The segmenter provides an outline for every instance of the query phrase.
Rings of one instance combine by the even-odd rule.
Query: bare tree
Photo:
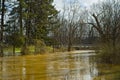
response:
[[[119,0],[107,0],[99,4],[97,4],[97,6],[95,10],[96,10],[96,13],[93,13],[92,15],[94,22],[88,23],[90,24],[97,30],[100,36],[102,42],[105,43],[111,44],[114,48],[116,47],[116,43],[120,42],[119,41],[118,39],[119,39],[120,34],[119,30],[120,32],[120,4]]]
[[[60,44],[64,46],[66,46],[68,51],[71,51],[72,46],[74,45],[76,40],[78,40],[79,37],[79,41],[81,39],[83,32],[84,28],[85,30],[84,26],[85,26],[83,23],[83,17],[80,16],[81,12],[81,9],[79,5],[78,6],[78,2],[74,1],[74,2],[71,3],[70,1],[69,5],[65,6],[64,7],[62,15],[60,15],[60,26],[57,30],[57,37],[56,37]]]

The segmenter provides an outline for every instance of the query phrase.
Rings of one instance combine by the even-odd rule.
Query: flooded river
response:
[[[57,54],[48,54],[33,56],[26,56],[8,57],[0,58],[0,80],[112,80],[111,75],[116,74],[114,75],[118,75],[117,76],[115,80],[120,80],[119,76],[120,72],[117,70],[119,72],[115,73],[105,74],[105,75],[99,72],[101,71],[98,71],[102,68],[97,66],[99,65],[95,62],[95,54],[93,53],[59,53]],[[119,66],[115,67],[115,68],[120,70],[119,68],[120,68]],[[109,69],[112,69],[112,67],[109,67]],[[105,70],[108,68],[104,68]],[[108,76],[109,78],[109,79],[107,78]],[[99,67],[100,69],[98,69]]]

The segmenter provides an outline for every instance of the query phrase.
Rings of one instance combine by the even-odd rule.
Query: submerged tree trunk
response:
[[[68,45],[68,52],[71,51],[71,45]]]
[[[69,39],[68,44],[68,51],[71,51],[72,45],[71,39]]]
[[[15,45],[13,45],[13,56],[15,56]]]

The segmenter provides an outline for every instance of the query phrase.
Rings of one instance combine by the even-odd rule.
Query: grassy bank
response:
[[[120,80],[120,65],[106,64],[98,64],[97,68],[99,72],[98,71],[98,76],[93,79],[94,80]]]
[[[114,47],[110,45],[102,44],[103,45],[99,46],[99,51],[97,51],[98,55],[99,56],[97,56],[100,62],[103,63],[117,64],[120,64],[120,60],[119,62],[120,58],[120,46],[119,45],[115,47]]]

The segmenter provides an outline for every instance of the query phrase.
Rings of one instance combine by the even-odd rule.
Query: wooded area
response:
[[[84,45],[86,40],[88,44],[93,45],[99,50],[99,57],[106,62],[113,63],[119,63],[120,51],[120,1],[118,0],[106,0],[102,2],[95,4],[92,5],[90,9],[81,8],[81,7],[77,1],[78,0],[75,0],[67,5],[64,5],[63,11],[61,12],[57,10],[56,9],[54,4],[53,6],[53,0],[35,0],[37,1],[31,0],[1,0],[0,5],[0,16],[1,14],[0,21],[0,56],[3,57],[5,52],[5,48],[12,47],[13,55],[15,55],[15,50],[16,48],[20,48],[21,55],[24,55],[29,54],[29,46],[34,46],[34,54],[43,53],[48,49],[44,47],[49,46],[53,48],[67,48],[67,52],[72,50],[72,46],[77,45]]]

